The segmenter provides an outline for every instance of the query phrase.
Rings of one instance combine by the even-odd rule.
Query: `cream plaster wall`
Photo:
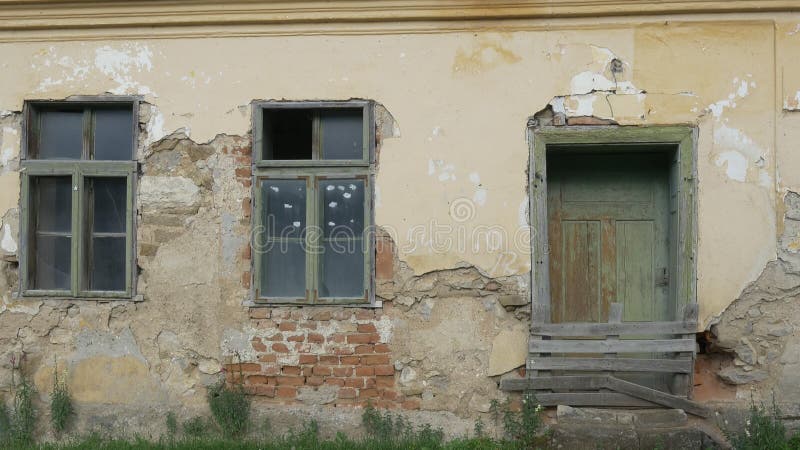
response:
[[[612,23],[595,27],[561,25],[552,30],[492,31],[356,35],[272,36],[226,38],[0,43],[0,119],[20,110],[25,99],[60,98],[81,94],[139,94],[156,108],[148,126],[151,142],[182,128],[195,142],[207,142],[219,134],[248,134],[251,99],[372,99],[383,104],[395,119],[401,136],[383,142],[377,179],[377,223],[394,235],[401,258],[418,274],[468,263],[492,277],[527,273],[531,267],[527,244],[526,119],[550,103],[572,116],[593,115],[627,124],[697,124],[700,130],[698,146],[699,222],[698,293],[704,325],[724,310],[776,255],[777,207],[785,190],[800,188],[800,160],[793,152],[800,128],[792,98],[800,88],[799,36],[797,22],[782,16],[777,26],[768,18],[735,23],[687,22]],[[20,123],[4,124],[0,149],[0,217],[18,202],[17,171],[7,170],[19,153]],[[607,66],[614,57],[623,61],[624,69],[615,82]],[[430,244],[435,226],[449,227],[440,238]]]

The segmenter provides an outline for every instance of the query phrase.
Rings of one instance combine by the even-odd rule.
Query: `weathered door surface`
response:
[[[669,286],[670,271],[669,244],[669,175],[667,155],[660,153],[582,153],[567,151],[549,155],[547,160],[551,307],[551,322],[604,322],[608,320],[609,303],[623,304],[623,321],[655,321],[672,320],[674,315]]]

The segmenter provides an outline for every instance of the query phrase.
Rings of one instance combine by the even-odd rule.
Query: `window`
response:
[[[86,102],[64,101],[32,101],[25,104],[26,134],[22,176],[22,227],[24,244],[21,261],[21,287],[23,295],[80,298],[131,297],[133,273],[133,191],[136,166],[133,155],[136,144],[136,102],[129,98],[109,100],[104,98]]]
[[[375,137],[374,133],[372,105],[364,101],[345,102],[263,102],[254,107],[255,213],[253,240],[255,302],[299,304],[368,304],[372,298],[373,237],[370,229],[372,206],[372,169]]]

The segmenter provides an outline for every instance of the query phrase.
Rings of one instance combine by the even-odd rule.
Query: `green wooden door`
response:
[[[651,321],[672,320],[674,303],[670,298],[669,218],[669,159],[664,153],[604,152],[582,153],[576,150],[554,152],[547,157],[548,191],[548,217],[551,305],[552,322],[604,322],[608,320],[609,303],[617,302],[623,304],[623,321]]]

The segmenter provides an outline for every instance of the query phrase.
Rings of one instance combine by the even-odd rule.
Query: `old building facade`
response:
[[[186,418],[206,413],[205,391],[221,377],[242,378],[260,412],[288,425],[312,416],[331,429],[359,422],[357,406],[370,402],[466,434],[492,403],[524,387],[535,387],[548,404],[597,405],[599,397],[565,395],[571,386],[557,384],[565,372],[592,371],[581,392],[599,378],[615,403],[676,407],[697,413],[740,408],[775,394],[789,416],[800,409],[800,306],[800,160],[795,154],[800,131],[800,4],[787,0],[681,2],[526,1],[258,2],[76,2],[0,1],[0,391],[12,391],[12,373],[26,372],[44,397],[51,388],[54,370],[66,369],[82,429],[101,426],[130,431],[157,431],[167,410]],[[626,363],[581,361],[583,353],[632,356]],[[559,336],[604,336],[600,342],[559,340]]]

